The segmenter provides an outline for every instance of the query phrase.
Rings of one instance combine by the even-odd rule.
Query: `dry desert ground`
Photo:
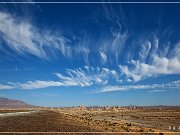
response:
[[[52,132],[51,134],[68,134],[129,134],[162,134],[166,135],[175,134],[180,134],[180,107],[87,107],[79,106],[81,107],[57,108],[46,108],[12,109],[0,109],[0,130],[1,134],[17,134],[17,132],[22,132],[27,134],[31,132],[44,132],[40,134],[48,134],[45,132]]]

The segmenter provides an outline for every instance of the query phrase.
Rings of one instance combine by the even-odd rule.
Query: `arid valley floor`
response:
[[[0,109],[0,130],[1,134],[11,132],[78,132],[84,132],[86,135],[89,132],[107,132],[103,134],[107,134],[118,132],[133,132],[137,134],[140,133],[147,134],[151,133],[156,134],[167,134],[167,135],[176,133],[180,132],[180,107],[166,107],[162,106],[158,107],[87,107],[79,106],[81,107],[59,108],[29,108],[23,109]]]

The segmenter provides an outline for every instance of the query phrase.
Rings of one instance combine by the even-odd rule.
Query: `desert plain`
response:
[[[41,131],[41,134],[95,134],[162,134],[160,135],[180,134],[180,107],[176,106],[172,107],[166,106],[153,106],[145,107],[133,106],[121,107],[117,106],[109,107],[90,107],[80,106],[78,107],[72,107],[50,108],[43,108],[39,107],[33,108],[26,108],[10,109],[6,108],[4,109],[0,109],[0,133],[3,134],[39,134]]]

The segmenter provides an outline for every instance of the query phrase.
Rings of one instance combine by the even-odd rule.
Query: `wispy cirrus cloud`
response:
[[[148,40],[143,38],[139,41],[136,43],[140,45],[134,45],[140,48],[139,49],[136,54],[132,52],[131,55],[135,55],[130,59],[129,59],[125,66],[120,64],[119,67],[122,73],[135,82],[137,82],[143,79],[145,79],[149,77],[152,77],[160,75],[179,74],[180,74],[180,44],[179,42],[174,44],[174,45],[169,43],[168,41],[163,41],[166,42],[162,45],[159,40],[161,40],[156,36],[155,35],[151,38],[154,40]],[[175,47],[170,49],[169,45],[173,46]]]
[[[106,63],[107,61],[107,57],[105,53],[101,51],[99,51],[102,62],[102,63]]]
[[[73,41],[63,36],[60,32],[56,32],[52,33],[49,29],[42,30],[34,25],[30,22],[24,19],[17,17],[5,12],[0,12],[0,41],[4,41],[9,48],[18,53],[16,54],[23,55],[28,53],[34,55],[40,58],[48,59],[52,54],[52,56],[57,55],[54,53],[60,53],[67,58],[71,58],[74,60],[77,55],[81,60],[82,64],[84,61],[90,65],[94,62],[98,68],[98,65],[100,68],[100,71],[97,67],[96,71],[93,71],[91,74],[83,69],[69,70],[66,71],[67,75],[63,75],[62,73],[56,73],[60,80],[59,84],[62,83],[61,86],[81,86],[81,87],[94,85],[95,84],[108,84],[109,78],[116,78],[116,82],[118,83],[123,80],[119,77],[123,74],[127,77],[126,81],[129,82],[133,81],[136,82],[148,77],[151,77],[163,74],[180,74],[180,45],[176,44],[174,48],[169,49],[169,46],[162,48],[160,44],[158,36],[153,32],[152,37],[150,36],[144,37],[139,34],[135,37],[126,29],[124,21],[125,17],[122,12],[119,16],[111,6],[103,8],[106,12],[105,17],[110,24],[107,29],[110,29],[107,33],[103,31],[97,39],[97,43],[91,48],[87,45],[91,43],[91,39],[86,35],[84,39],[81,39],[76,42],[77,45],[72,45]],[[36,85],[40,88],[57,85],[58,82],[52,81],[41,82],[40,80],[26,82],[21,88],[31,88],[30,86]],[[120,71],[111,70],[101,67],[103,64],[112,67],[120,67]],[[7,51],[6,48],[1,45],[0,50]],[[129,37],[131,37],[133,41],[129,41]],[[49,84],[47,86],[43,83]],[[153,37],[152,42],[150,39]],[[96,55],[101,57],[95,57]],[[109,73],[105,73],[106,70]],[[125,44],[128,42],[128,45]]]
[[[55,73],[64,84],[69,84],[83,87],[85,86],[89,86],[97,84],[98,85],[106,85],[108,83],[109,79],[109,78],[114,79],[112,78],[117,79],[118,75],[118,74],[115,70],[111,70],[107,68],[101,68],[97,67],[97,68],[85,66],[84,68],[79,68],[74,70],[70,69],[67,69],[66,72],[67,75],[66,76],[59,73]]]
[[[8,89],[12,89],[16,88],[21,89],[38,89],[50,87],[71,87],[75,86],[82,87],[86,87],[94,85],[100,85],[100,86],[108,84],[110,79],[118,80],[118,74],[115,70],[111,70],[107,68],[103,68],[95,67],[97,68],[86,66],[84,68],[72,69],[66,69],[66,74],[57,73],[53,73],[60,79],[56,81],[50,80],[42,80],[28,81],[24,83],[20,82],[14,83],[9,83],[5,85],[2,85],[0,89],[3,90]]]
[[[0,12],[0,41],[1,41],[5,42],[8,47],[15,52],[20,55],[23,55],[27,53],[34,55],[40,58],[47,59],[51,56],[57,55],[54,53],[56,52],[57,53],[58,52],[62,54],[67,58],[70,58],[73,52],[84,55],[84,50],[88,50],[84,47],[84,49],[83,50],[76,47],[72,47],[70,44],[72,41],[69,39],[60,34],[62,32],[54,32],[52,33],[50,29],[46,28],[48,29],[43,30],[36,27],[30,22],[22,18],[17,18],[17,17],[5,12]],[[0,49],[5,52],[7,52],[6,47],[1,46]]]
[[[29,81],[25,83],[18,83],[17,86],[21,89],[38,89],[50,87],[54,87],[63,86],[63,83],[62,83],[58,81],[45,81],[38,80],[34,81]]]
[[[153,93],[160,92],[164,92],[166,90],[151,90],[147,92]]]
[[[171,89],[179,89],[180,87],[180,82],[179,80],[170,82],[168,83],[154,84],[134,84],[130,83],[124,86],[117,71],[108,69],[106,68],[102,68],[96,67],[98,68],[91,67],[85,66],[87,67],[71,70],[73,69],[67,69],[65,74],[57,73],[53,73],[60,79],[56,81],[50,80],[38,80],[23,82],[25,83],[19,82],[15,83],[9,82],[6,84],[0,84],[0,90],[15,89],[39,89],[51,87],[75,87],[73,86],[82,87],[89,87],[94,85],[98,86],[100,90],[96,91],[95,93],[111,92],[115,91],[119,91],[140,90],[151,90],[148,92],[157,92],[157,90],[161,90],[163,91]],[[115,84],[116,85],[112,85],[112,81],[114,78]]]
[[[168,90],[171,89],[176,89],[180,90],[180,80],[176,80],[178,81],[174,81],[164,84],[166,83],[160,84],[147,84],[143,85],[139,84],[131,85],[118,86],[116,85],[114,86],[110,85],[103,87],[98,91],[94,92],[97,93],[111,92],[118,91],[122,91],[137,90],[151,90],[151,92],[156,92],[162,90],[160,91],[164,91],[168,89]]]
[[[12,89],[16,88],[16,86],[8,84],[4,85],[6,84],[0,84],[0,90],[5,90]]]
[[[41,44],[38,44],[37,46],[36,42],[40,43],[39,42],[39,40],[41,40],[37,31],[31,25],[24,21],[20,21],[16,20],[10,14],[1,12],[0,15],[0,31],[3,39],[11,49],[12,49],[19,53],[22,53],[27,51],[32,54],[41,57],[46,57],[43,55],[45,55],[43,50]]]

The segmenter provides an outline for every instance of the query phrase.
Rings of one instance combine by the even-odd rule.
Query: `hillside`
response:
[[[6,98],[0,98],[0,108],[24,108],[33,107],[33,106],[19,100],[10,99]]]

